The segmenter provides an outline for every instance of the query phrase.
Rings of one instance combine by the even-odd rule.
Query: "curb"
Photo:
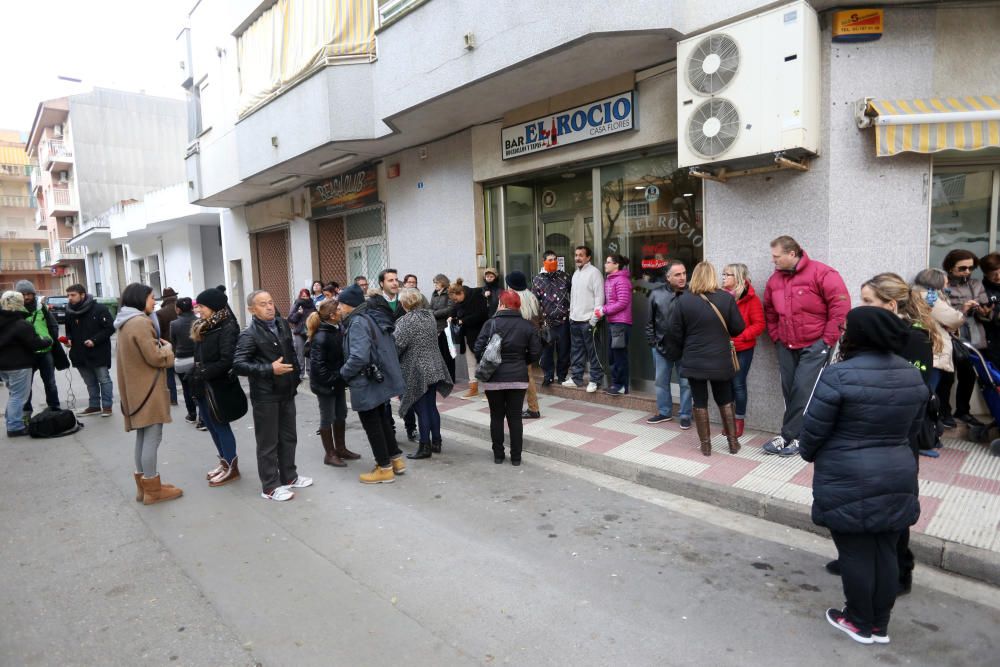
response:
[[[658,469],[645,467],[629,462],[543,440],[526,434],[523,441],[524,451],[630,481],[642,485],[829,538],[829,531],[812,523],[810,508],[799,504]],[[911,531],[910,546],[916,560],[922,564],[998,586],[1000,586],[1000,554]],[[442,427],[490,442],[489,427],[472,424],[444,413],[440,414]]]

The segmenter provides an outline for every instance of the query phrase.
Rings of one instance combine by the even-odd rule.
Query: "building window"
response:
[[[939,167],[935,165],[931,191],[931,214],[929,266],[939,268],[944,257],[951,249],[960,248],[970,250],[980,257],[998,248],[998,200],[1000,196],[1000,167],[990,166],[962,167]]]

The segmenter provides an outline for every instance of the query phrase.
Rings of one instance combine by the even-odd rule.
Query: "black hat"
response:
[[[228,304],[228,299],[227,295],[216,288],[209,288],[198,294],[196,300],[199,305],[203,305],[209,308],[213,311],[219,311],[225,309]]]
[[[356,285],[351,285],[341,291],[337,297],[338,302],[351,307],[356,307],[362,304],[365,298],[364,293],[360,287]]]
[[[860,306],[849,311],[846,320],[846,329],[844,337],[844,345],[856,350],[869,350],[883,352],[900,353],[905,346],[909,335],[909,328],[905,322],[891,311],[873,306]]]
[[[509,288],[518,291],[523,291],[527,290],[527,279],[524,273],[520,271],[513,271],[506,276],[506,283]]]

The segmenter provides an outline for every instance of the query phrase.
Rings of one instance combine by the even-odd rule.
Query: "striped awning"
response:
[[[864,113],[875,127],[877,156],[889,156],[905,152],[928,154],[946,150],[973,151],[988,147],[1000,147],[1000,96],[969,96],[902,100],[868,100]]]

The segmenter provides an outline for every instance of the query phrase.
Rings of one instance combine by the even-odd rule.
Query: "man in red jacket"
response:
[[[776,270],[768,280],[764,296],[764,307],[767,330],[776,345],[785,406],[781,434],[764,445],[764,452],[785,457],[798,455],[798,438],[804,410],[820,372],[828,360],[830,350],[839,338],[842,326],[851,307],[850,297],[843,280],[836,270],[810,258],[791,236],[780,236],[771,242],[771,255]]]

